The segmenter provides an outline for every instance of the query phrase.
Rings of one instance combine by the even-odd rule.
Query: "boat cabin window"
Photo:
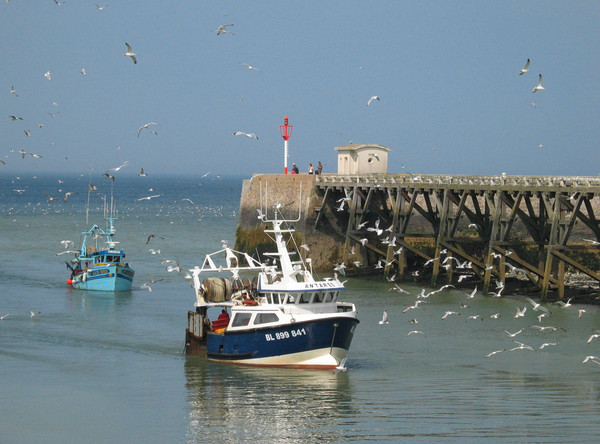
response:
[[[255,318],[254,323],[255,325],[268,323],[277,322],[279,319],[276,313],[258,313]]]
[[[334,299],[334,293],[332,292],[326,292],[325,294],[325,298],[324,302],[332,302]]]
[[[252,315],[251,313],[236,313],[234,317],[231,325],[234,327],[247,326],[249,323],[250,319]]]
[[[303,293],[300,295],[299,302],[297,303],[302,304],[309,303],[311,294],[309,293]]]
[[[294,304],[296,300],[295,296],[291,294],[288,294],[285,298],[284,304]]]
[[[312,302],[315,303],[319,303],[323,301],[323,293],[319,292],[313,295],[313,299]]]

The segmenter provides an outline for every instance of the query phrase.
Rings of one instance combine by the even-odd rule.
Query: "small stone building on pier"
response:
[[[391,149],[382,145],[364,144],[349,144],[334,148],[338,151],[338,169],[337,173],[347,175],[362,174],[366,175],[373,174],[387,174],[388,170],[388,153]]]

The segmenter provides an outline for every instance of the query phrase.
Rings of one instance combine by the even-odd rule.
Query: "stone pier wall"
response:
[[[264,233],[264,225],[259,218],[259,209],[270,219],[274,214],[274,205],[279,204],[283,207],[281,211],[285,219],[297,221],[291,223],[295,229],[295,238],[298,245],[305,244],[309,247],[314,270],[323,272],[332,270],[334,264],[340,260],[344,243],[344,238],[332,232],[321,230],[315,233],[314,226],[316,211],[321,202],[315,194],[316,188],[314,184],[316,175],[302,174],[272,174],[256,175],[243,182],[240,203],[239,216],[236,237],[235,249],[253,254],[258,252],[262,258],[262,253],[274,251],[274,244]]]

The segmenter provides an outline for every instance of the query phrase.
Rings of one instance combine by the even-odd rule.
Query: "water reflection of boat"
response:
[[[349,418],[357,417],[358,412],[354,406],[353,391],[348,372],[324,372],[316,370],[297,370],[232,366],[207,361],[203,359],[187,358],[185,368],[189,423],[188,442],[203,442],[208,435],[216,442],[249,442],[258,440],[266,442],[338,442],[347,431]],[[310,427],[310,423],[327,425],[322,427]]]
[[[358,320],[356,308],[352,303],[338,301],[338,296],[345,286],[336,278],[328,278],[318,281],[313,278],[310,262],[300,255],[293,236],[294,229],[288,226],[289,221],[278,217],[279,209],[276,205],[274,220],[264,220],[273,227],[265,231],[277,245],[277,252],[266,254],[272,258],[271,265],[259,262],[247,254],[235,251],[225,245],[222,250],[206,256],[202,265],[191,270],[196,297],[195,310],[188,313],[188,327],[186,333],[186,353],[205,356],[210,360],[223,361],[247,365],[298,368],[327,369],[343,368]],[[232,279],[209,278],[200,281],[201,273],[230,272]],[[220,308],[223,312],[221,318],[211,322],[208,317],[208,308]],[[257,273],[253,280],[240,278],[240,273],[249,271]],[[225,264],[217,265],[218,257],[224,255]],[[291,261],[291,254],[299,254],[299,260]],[[288,251],[288,245],[293,245],[295,251]]]

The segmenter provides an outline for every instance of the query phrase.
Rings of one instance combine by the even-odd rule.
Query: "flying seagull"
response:
[[[370,97],[370,99],[368,101],[367,106],[371,106],[370,105],[373,100],[378,100],[379,102],[380,98],[380,97],[375,95],[375,96]]]
[[[259,139],[257,135],[253,133],[248,133],[241,131],[236,131],[232,134],[236,136],[241,135],[243,135],[249,138],[254,138],[257,140]]]
[[[18,97],[18,94],[17,94],[15,89],[14,86],[11,85],[11,89],[10,92],[14,95]]]
[[[493,351],[484,356],[484,358],[488,358],[496,354],[506,351],[506,349],[503,349],[499,350]]]
[[[136,201],[149,200],[153,199],[154,198],[162,196],[162,194],[158,194],[160,195],[154,195],[143,197],[136,199]]]
[[[148,244],[152,238],[157,237],[164,240],[164,237],[158,235],[152,234],[150,234],[147,239],[146,244],[147,246]]]
[[[255,70],[260,72],[261,70],[246,63],[240,63],[245,66],[250,70]]]
[[[217,35],[221,35],[226,33],[235,34],[230,31],[227,30],[227,27],[231,26],[235,26],[232,24],[228,24],[219,26],[216,31]]]
[[[120,170],[122,168],[128,165],[129,161],[125,161],[120,165],[118,167],[112,168],[106,171],[108,172],[115,171],[115,172]]]
[[[130,57],[134,64],[137,64],[136,55],[137,54],[133,53],[131,46],[126,42],[125,41],[126,48],[127,50],[125,54],[122,55]]]
[[[544,88],[542,85],[543,79],[542,74],[539,74],[539,80],[537,86],[534,87],[532,91],[532,93],[536,93],[535,92],[540,90],[544,90]]]
[[[150,122],[141,126],[138,130],[138,139],[140,135],[140,134],[143,129],[147,129],[150,125],[156,125],[158,124],[154,122]]]
[[[530,59],[528,58],[525,64],[521,70],[520,68],[519,75],[522,75],[528,72],[529,72]]]

